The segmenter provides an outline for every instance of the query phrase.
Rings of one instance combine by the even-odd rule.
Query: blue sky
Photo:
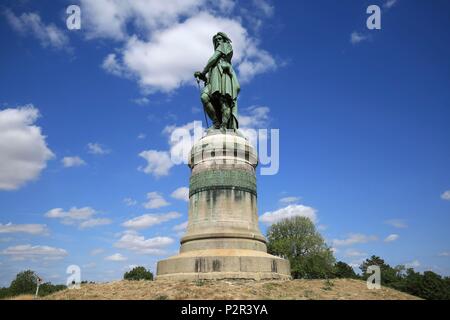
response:
[[[263,234],[270,222],[288,215],[305,215],[313,218],[338,259],[355,265],[372,254],[382,256],[390,265],[407,264],[421,271],[431,270],[450,276],[450,147],[450,40],[450,4],[446,1],[285,1],[278,3],[266,1],[148,1],[51,1],[2,1],[0,27],[2,46],[0,57],[0,286],[8,285],[17,272],[30,267],[52,283],[65,283],[67,265],[80,265],[83,280],[107,281],[120,278],[131,265],[143,265],[155,271],[155,261],[177,253],[188,206],[185,197],[190,172],[186,165],[173,165],[165,159],[176,146],[168,140],[175,128],[191,128],[193,121],[204,119],[193,72],[202,69],[212,51],[211,36],[222,29],[232,37],[235,52],[234,63],[243,86],[238,105],[246,128],[280,129],[279,173],[268,176],[258,175],[258,204]],[[72,3],[81,6],[81,30],[66,29],[66,7]],[[381,30],[366,29],[367,9],[372,3],[382,7]]]

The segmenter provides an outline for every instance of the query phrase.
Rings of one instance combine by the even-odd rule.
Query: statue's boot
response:
[[[217,116],[214,108],[211,102],[207,102],[204,106],[204,108],[207,114],[212,121],[213,123],[212,127],[215,129],[219,129],[221,124],[220,121]]]
[[[222,119],[221,130],[222,132],[226,132],[230,118],[231,114],[231,110],[227,104],[226,103],[222,103],[222,110],[221,108],[222,114]]]

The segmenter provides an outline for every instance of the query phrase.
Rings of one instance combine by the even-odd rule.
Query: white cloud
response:
[[[396,241],[399,237],[399,235],[397,234],[391,234],[387,236],[384,240],[384,242],[391,242]]]
[[[90,228],[101,225],[106,225],[112,223],[111,219],[103,218],[93,218],[97,213],[97,211],[90,207],[76,208],[78,207],[72,207],[69,211],[65,211],[61,208],[55,208],[45,213],[45,217],[55,219],[59,219],[63,224],[68,225],[77,225],[81,229]]]
[[[135,0],[131,1],[113,0],[98,0],[94,1],[86,0],[81,0],[83,11],[83,16],[85,23],[85,27],[88,33],[88,38],[107,38],[117,40],[123,40],[128,37],[127,28],[131,26],[136,28],[147,34],[153,30],[166,27],[176,22],[182,16],[190,16],[196,12],[205,5],[206,0],[173,0],[169,1],[151,0]]]
[[[22,35],[30,34],[37,38],[43,47],[52,47],[58,49],[68,49],[68,44],[69,40],[67,36],[63,31],[53,24],[47,24],[43,23],[40,16],[36,13],[24,13],[17,17],[10,9],[6,9],[4,13],[9,23],[14,30]]]
[[[114,53],[108,55],[105,59],[103,65],[104,69],[115,75],[136,78],[141,87],[150,93],[155,91],[170,92],[185,84],[191,84],[193,80],[193,72],[203,68],[213,52],[212,37],[217,31],[225,30],[233,41],[234,55],[234,64],[239,72],[241,82],[249,81],[257,74],[276,69],[277,65],[273,57],[266,51],[258,47],[258,41],[250,37],[238,19],[218,17],[206,11],[194,13],[181,22],[173,21],[170,26],[151,31],[151,40],[140,39],[136,35],[123,37],[125,44],[120,52],[120,56]]]
[[[295,197],[291,196],[289,197],[284,197],[279,200],[280,203],[283,204],[287,204],[298,203],[296,202],[300,201],[300,197]]]
[[[308,217],[314,224],[317,220],[316,209],[307,206],[301,205],[289,205],[289,206],[282,208],[272,212],[267,212],[260,216],[260,221],[268,225],[272,224],[287,218],[291,218],[297,216]]]
[[[105,257],[105,260],[111,261],[118,262],[126,261],[127,259],[126,257],[119,253],[115,253],[115,254]]]
[[[0,234],[5,233],[25,233],[35,235],[41,235],[48,234],[48,230],[46,225],[44,224],[15,224],[9,223],[4,225],[0,223]]]
[[[171,194],[171,198],[172,197],[176,199],[181,200],[188,202],[189,200],[189,188],[185,187],[181,187],[177,189]]]
[[[164,248],[173,243],[175,241],[169,237],[156,237],[147,239],[146,240],[144,236],[140,236],[137,232],[130,230],[125,231],[121,238],[113,245],[118,248],[127,249],[133,251],[137,253],[144,254],[157,255],[165,253]]]
[[[147,197],[148,201],[142,205],[147,209],[157,209],[166,206],[170,205],[170,203],[168,203],[160,193],[156,192],[149,192],[148,194],[147,192]]]
[[[270,111],[269,107],[261,106],[252,106],[244,110],[243,114],[239,116],[239,126],[246,128],[263,128],[267,126],[269,118],[268,115]]]
[[[400,219],[389,219],[391,220],[386,220],[385,223],[386,224],[390,225],[396,228],[407,228],[408,226],[406,222],[404,220]]]
[[[139,156],[143,158],[147,161],[147,166],[143,167],[139,167],[138,170],[143,172],[147,174],[150,174],[156,177],[167,176],[170,170],[174,165],[170,158],[169,152],[166,151],[148,150],[140,153]]]
[[[450,257],[450,252],[442,252],[438,254],[438,256],[445,257]]]
[[[87,148],[88,146],[88,153],[98,155],[104,155],[110,153],[110,150],[107,149],[103,146],[98,143],[88,143]]]
[[[181,217],[181,215],[177,212],[170,212],[165,214],[145,214],[134,218],[127,221],[122,224],[125,228],[134,229],[136,230],[143,229],[174,219]]]
[[[84,160],[77,156],[72,156],[74,157],[64,157],[61,161],[64,167],[68,168],[71,167],[76,167],[86,165],[86,163]]]
[[[444,192],[441,194],[441,199],[450,201],[450,190],[448,190]]]
[[[261,11],[264,15],[268,16],[272,16],[274,12],[274,7],[267,2],[269,1],[263,0],[253,0],[253,3],[256,8]]]
[[[47,161],[54,157],[53,153],[47,146],[46,141],[46,137],[42,135],[40,127],[33,125],[39,115],[39,111],[32,104],[24,106],[5,109],[0,111],[0,190],[15,190],[19,188],[29,181],[37,179],[41,172],[47,165]]]
[[[361,42],[369,39],[369,37],[361,33],[355,31],[351,33],[350,42],[353,44],[357,44]]]
[[[343,239],[336,239],[332,240],[333,246],[347,246],[360,243],[366,243],[370,241],[374,241],[377,240],[377,236],[369,236],[362,234],[356,233],[358,234],[350,234],[347,238]]]
[[[147,97],[143,97],[134,99],[133,98],[133,102],[136,104],[141,106],[148,105],[150,101]]]
[[[104,249],[102,248],[98,248],[91,250],[90,255],[95,256],[100,254],[104,252]]]
[[[413,261],[406,263],[405,262],[405,267],[408,268],[416,268],[421,266],[420,262],[417,260],[413,260]]]
[[[393,7],[397,2],[397,0],[387,0],[383,5],[384,8],[389,9]]]
[[[50,260],[54,260],[61,259],[68,255],[67,251],[63,249],[47,246],[38,245],[34,246],[27,244],[29,245],[22,245],[12,246],[7,248],[2,251],[2,254],[12,257],[15,260],[21,260],[30,259],[34,260],[37,259]]]
[[[363,252],[353,249],[349,249],[345,251],[345,256],[348,257],[356,257],[367,256],[367,253]]]
[[[140,133],[137,138],[140,139],[145,139],[146,138],[146,134]]]
[[[188,223],[188,221],[186,221],[182,223],[174,226],[172,229],[173,230],[179,232],[184,232],[186,230]]]
[[[107,218],[94,218],[96,219],[91,219],[81,222],[79,226],[80,228],[81,229],[90,228],[103,225],[107,225],[112,223],[112,220]]]
[[[137,200],[135,200],[131,198],[124,198],[123,201],[127,206],[135,206],[137,204]]]

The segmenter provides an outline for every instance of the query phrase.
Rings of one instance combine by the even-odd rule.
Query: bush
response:
[[[145,267],[139,266],[138,266],[129,271],[124,274],[124,279],[127,280],[153,280],[153,274],[149,271],[144,268]]]
[[[267,244],[269,253],[289,259],[291,266],[291,273],[294,278],[328,278],[333,277],[333,267],[335,260],[331,250],[326,244],[320,233],[317,232],[314,225],[311,220],[305,217],[298,217],[286,219],[272,225],[268,230],[267,236],[268,240]]]

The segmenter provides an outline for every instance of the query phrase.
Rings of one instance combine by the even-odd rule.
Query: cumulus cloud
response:
[[[140,152],[139,156],[143,158],[147,161],[147,165],[144,167],[140,166],[137,170],[144,172],[144,173],[153,175],[155,177],[167,176],[170,170],[174,165],[170,157],[169,152],[165,151],[149,150]]]
[[[445,200],[450,201],[450,190],[448,190],[444,192],[441,195],[441,199]]]
[[[115,254],[105,257],[105,260],[111,261],[118,262],[126,261],[127,259],[126,257],[119,253],[115,253]]]
[[[147,192],[147,197],[148,201],[142,205],[147,209],[155,209],[170,205],[170,203],[168,203],[160,193],[156,192],[149,192],[148,194]]]
[[[31,35],[38,39],[42,47],[51,47],[57,49],[67,49],[68,47],[69,40],[64,31],[53,24],[45,24],[37,13],[24,13],[17,17],[11,10],[7,9],[3,12],[9,24],[15,31],[22,35]]]
[[[134,252],[142,254],[157,255],[165,253],[164,249],[175,241],[169,237],[156,237],[145,239],[145,237],[140,235],[135,231],[129,230],[124,232],[120,239],[113,245],[118,248],[130,250]]]
[[[37,179],[41,172],[47,165],[47,161],[54,157],[52,151],[47,147],[46,138],[42,133],[40,127],[33,125],[39,115],[38,109],[31,105],[5,109],[0,111],[0,190],[15,190],[19,188],[29,181]]]
[[[269,115],[270,109],[265,106],[252,106],[244,110],[243,114],[239,118],[239,125],[245,128],[262,128],[267,127],[269,119]]]
[[[358,233],[354,234],[350,234],[347,238],[343,239],[336,239],[332,240],[333,246],[347,246],[356,244],[361,243],[366,243],[370,241],[374,241],[378,239],[376,236],[370,236]]]
[[[181,214],[177,212],[170,212],[163,214],[145,214],[134,218],[127,221],[122,224],[125,228],[134,229],[136,230],[143,229],[174,219],[181,217]]]
[[[104,155],[110,153],[110,150],[106,149],[105,147],[98,143],[88,143],[87,148],[88,146],[88,153],[98,155]]]
[[[438,256],[445,257],[450,257],[450,252],[442,252],[438,254]]]
[[[188,202],[189,200],[189,188],[185,187],[181,187],[172,192],[171,197],[176,199],[181,200]]]
[[[399,235],[397,234],[391,234],[387,236],[384,240],[384,242],[391,242],[396,241],[399,237]]]
[[[14,224],[10,223],[6,224],[1,224],[0,222],[0,234],[7,233],[24,233],[34,235],[41,235],[48,234],[48,230],[46,225],[44,224]]]
[[[396,228],[407,228],[408,226],[407,224],[404,220],[400,219],[390,219],[385,221],[385,224],[387,224]]]
[[[61,208],[55,208],[45,213],[45,217],[55,219],[59,219],[63,224],[68,225],[77,225],[81,229],[91,228],[96,226],[103,225],[111,224],[113,222],[107,218],[97,218],[93,217],[97,214],[97,211],[90,207],[76,208],[78,207],[72,207],[69,211],[65,211]]]
[[[29,259],[34,260],[40,259],[45,260],[56,260],[61,259],[68,255],[67,251],[63,249],[47,246],[38,245],[34,246],[28,244],[26,245],[22,245],[12,246],[7,248],[2,251],[2,254],[9,256],[15,260],[25,260]]]
[[[261,215],[259,220],[267,225],[270,225],[277,222],[287,218],[291,218],[293,217],[300,216],[308,218],[315,224],[317,220],[316,209],[307,206],[301,205],[289,205],[289,206],[282,208],[272,212],[266,212],[262,215]]]
[[[76,167],[86,165],[86,163],[84,160],[77,156],[72,156],[74,157],[64,157],[61,161],[63,165],[65,168]]]
[[[118,41],[122,47],[105,57],[102,66],[106,71],[117,76],[136,79],[142,88],[150,93],[155,91],[170,92],[185,84],[191,84],[193,79],[192,75],[194,71],[202,69],[213,52],[211,37],[218,31],[226,31],[232,40],[234,49],[234,63],[242,82],[249,81],[256,75],[277,68],[277,63],[270,53],[260,48],[259,41],[250,36],[242,24],[241,18],[229,15],[234,6],[234,2],[225,0],[219,2],[206,0],[146,1],[142,0],[128,1],[103,0],[94,2],[83,0],[83,14],[86,28],[89,38],[106,38]],[[253,5],[268,17],[273,11],[273,7],[265,2],[258,2]]]

